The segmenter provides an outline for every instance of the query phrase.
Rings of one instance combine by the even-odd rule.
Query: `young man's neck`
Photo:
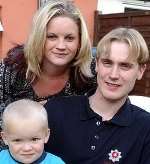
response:
[[[117,100],[109,100],[105,98],[100,94],[98,90],[96,90],[95,94],[90,97],[89,100],[90,106],[93,111],[102,117],[103,122],[104,121],[108,120],[107,121],[113,118],[113,117],[119,110],[125,102],[127,97],[127,96],[121,99]]]

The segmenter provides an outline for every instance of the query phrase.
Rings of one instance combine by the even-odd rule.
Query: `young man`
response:
[[[3,121],[2,125],[3,125],[2,137],[6,145],[8,145],[9,150],[2,150],[0,153],[0,164],[17,164],[21,163],[26,164],[64,164],[64,162],[58,157],[49,153],[44,152],[44,145],[48,140],[50,132],[48,126],[47,115],[46,111],[42,105],[36,102],[34,102],[30,100],[19,100],[17,101],[12,103],[8,105],[4,111],[3,116]]]
[[[51,138],[46,146],[46,150],[55,153],[64,159],[65,163],[78,164],[109,164],[113,163],[130,164],[150,164],[150,114],[142,109],[131,104],[128,98],[128,94],[133,88],[136,81],[141,79],[146,67],[146,64],[149,58],[149,54],[147,46],[141,34],[134,29],[126,28],[117,28],[108,33],[99,43],[97,49],[96,63],[97,81],[98,85],[96,89],[91,90],[87,96],[76,96],[53,99],[54,100],[48,102],[45,106],[48,112],[49,124],[52,131]],[[49,110],[54,109],[56,110]]]

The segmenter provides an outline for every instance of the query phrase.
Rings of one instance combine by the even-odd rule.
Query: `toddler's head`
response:
[[[6,145],[8,145],[11,156],[17,161],[23,163],[27,164],[32,163],[38,159],[42,154],[44,149],[44,145],[48,140],[50,132],[48,126],[48,124],[47,113],[45,109],[40,103],[36,102],[27,99],[23,99],[14,102],[8,105],[4,111],[2,119],[2,137]]]

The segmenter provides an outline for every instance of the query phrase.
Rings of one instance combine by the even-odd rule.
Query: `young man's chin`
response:
[[[108,93],[106,96],[106,94],[104,95],[105,99],[107,99],[109,101],[114,102],[119,101],[124,98],[128,96],[121,94],[116,95],[118,94],[114,92],[113,94],[111,93],[112,94]]]

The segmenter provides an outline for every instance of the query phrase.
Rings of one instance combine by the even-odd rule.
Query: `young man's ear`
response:
[[[3,131],[0,133],[1,137],[6,145],[8,145],[6,133]]]
[[[98,60],[100,59],[96,58],[95,61],[95,65],[96,63],[95,67],[95,71],[97,74],[98,70]]]
[[[47,129],[46,135],[45,138],[45,143],[47,143],[49,139],[50,135],[50,129]]]
[[[137,80],[141,80],[146,69],[146,64],[140,64],[139,67],[139,71],[137,76]]]

